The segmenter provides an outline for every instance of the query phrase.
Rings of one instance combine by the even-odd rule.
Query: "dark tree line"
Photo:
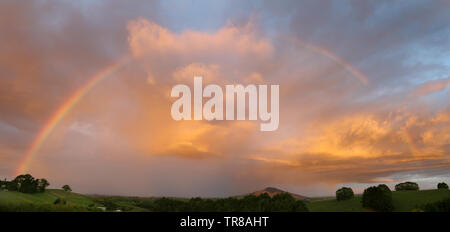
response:
[[[307,212],[308,210],[304,202],[296,199],[287,193],[278,194],[272,197],[265,193],[258,196],[250,195],[240,198],[230,198],[211,200],[212,199],[193,198],[188,201],[184,201],[170,198],[160,198],[153,201],[143,201],[138,203],[137,206],[158,212]]]
[[[46,188],[50,185],[48,181],[44,178],[40,179],[36,179],[32,176],[29,174],[24,174],[26,175],[21,175],[17,176],[14,180],[8,181],[6,179],[2,181],[0,181],[0,188],[2,189],[6,189],[9,191],[18,191],[24,193],[31,193],[44,192]]]

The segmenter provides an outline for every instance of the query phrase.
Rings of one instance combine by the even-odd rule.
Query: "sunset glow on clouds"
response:
[[[119,1],[5,1],[0,3],[0,123],[0,177],[12,178],[18,170],[47,178],[54,188],[68,182],[77,192],[140,195],[203,196],[225,196],[241,194],[269,186],[276,186],[305,195],[330,195],[342,184],[357,186],[381,182],[391,185],[404,180],[415,180],[425,188],[435,186],[436,180],[450,181],[450,31],[447,1],[435,1],[431,4],[420,1],[397,2],[367,1],[288,1],[282,7],[275,2],[251,1],[208,2],[204,1],[134,1],[130,3]],[[192,85],[193,76],[203,76],[204,84],[280,84],[280,123],[277,131],[261,133],[258,121],[174,121],[170,115],[171,104],[170,89],[177,84]],[[26,155],[33,143],[63,105],[98,74],[115,67],[74,101],[25,164]]]

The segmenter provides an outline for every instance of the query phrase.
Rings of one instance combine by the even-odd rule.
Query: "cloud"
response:
[[[355,182],[370,183],[374,180],[400,172],[415,170],[438,169],[448,169],[450,164],[448,149],[450,138],[446,133],[450,130],[449,111],[445,110],[434,115],[420,116],[415,115],[404,117],[396,113],[383,117],[377,117],[373,115],[354,115],[331,122],[321,122],[320,125],[312,128],[315,134],[304,138],[290,138],[265,147],[258,156],[253,155],[247,158],[260,162],[262,166],[270,169],[274,179],[287,178],[292,181],[305,182],[303,175],[331,183]],[[265,170],[265,168],[258,168],[258,170]]]
[[[212,56],[216,55],[221,56],[229,56],[227,55],[242,56],[267,57],[272,53],[272,48],[268,40],[256,37],[251,21],[242,27],[237,27],[230,24],[220,29],[214,34],[189,30],[185,30],[180,34],[176,34],[157,24],[144,19],[139,20],[131,21],[128,25],[129,35],[128,39],[132,53],[136,56],[144,56],[149,54],[160,57],[189,55],[193,56],[209,54]]]
[[[450,86],[450,77],[446,77],[448,78],[444,78],[426,82],[427,83],[422,84],[414,89],[412,93],[412,95],[417,96],[419,96],[442,91],[446,89]]]
[[[207,65],[200,63],[193,63],[184,67],[178,68],[173,74],[173,79],[178,83],[189,83],[192,85],[193,81],[193,77],[198,76],[203,77],[202,81],[205,85],[208,84],[216,83],[219,81],[220,77],[220,73],[219,66],[213,64]]]
[[[75,122],[69,126],[69,130],[71,130],[84,135],[94,137],[96,133],[94,128],[93,128],[92,124],[77,121]]]

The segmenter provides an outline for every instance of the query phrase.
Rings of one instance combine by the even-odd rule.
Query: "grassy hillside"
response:
[[[27,194],[14,191],[0,191],[0,211],[85,211],[96,210],[92,207],[96,204],[90,197],[80,194],[70,192],[66,192],[62,190],[53,189],[49,189],[42,193]],[[59,198],[66,201],[66,205],[54,205],[55,200]]]
[[[70,203],[76,205],[88,207],[87,206],[94,203],[89,197],[84,195],[70,192],[66,192],[62,190],[53,189],[49,189],[42,193],[27,194],[14,191],[0,191],[0,203],[8,203],[12,204],[17,203],[27,203],[44,204],[48,203],[49,204],[53,204],[56,199],[59,198],[65,199],[67,203]]]
[[[442,189],[438,190],[433,190],[411,191],[405,191],[393,192],[393,201],[396,211],[410,211],[420,206],[428,203],[432,203],[450,197],[450,190],[446,189]]]
[[[395,211],[404,212],[409,212],[423,205],[428,203],[432,203],[450,197],[450,190],[433,190],[411,191],[396,191],[392,192],[393,201],[395,209]],[[361,207],[362,196],[357,194],[354,198],[346,201],[338,201],[334,198],[320,198],[312,199],[307,205],[311,212],[365,212],[370,211],[365,209]]]
[[[144,202],[152,202],[155,198],[132,197],[116,196],[89,196],[71,192],[67,192],[57,189],[47,189],[44,193],[39,193],[27,194],[15,191],[0,191],[0,211],[101,211],[98,206],[106,207],[109,212],[118,209],[132,212],[147,211],[146,209],[138,207],[137,203]],[[66,200],[66,205],[54,205],[55,200],[59,198]]]
[[[361,202],[362,198],[360,195],[356,195],[355,197],[349,200],[343,201],[338,201],[334,198],[328,198],[314,199],[314,198],[309,202],[307,204],[308,209],[312,212],[361,212],[368,211],[361,207],[362,206]]]

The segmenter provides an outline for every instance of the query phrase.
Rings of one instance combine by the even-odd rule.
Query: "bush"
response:
[[[378,211],[387,212],[391,212],[394,208],[392,199],[392,195],[390,191],[386,191],[386,189],[382,184],[380,188],[380,186],[373,186],[366,189],[364,191],[362,199],[362,206],[365,208],[369,208]]]
[[[56,205],[65,205],[66,203],[66,201],[64,199],[58,198],[54,201],[55,206]]]
[[[403,182],[405,183],[400,183],[396,185],[395,186],[395,190],[397,191],[414,190],[419,190],[419,187],[417,183],[411,182]]]
[[[450,198],[445,198],[447,199],[433,203],[426,204],[423,208],[424,211],[427,212],[450,212]]]
[[[342,187],[336,191],[336,197],[337,201],[341,201],[350,199],[354,197],[354,193],[352,189],[347,187]]]
[[[449,187],[446,183],[442,182],[443,183],[438,183],[437,188],[440,189],[449,189]]]

